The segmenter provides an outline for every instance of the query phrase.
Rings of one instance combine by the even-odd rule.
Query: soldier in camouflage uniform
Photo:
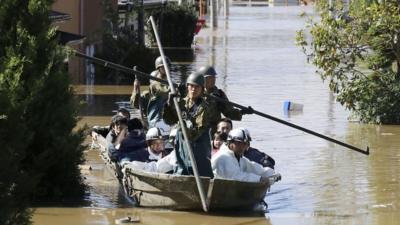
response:
[[[216,132],[216,128],[217,124],[221,118],[221,113],[226,117],[230,118],[230,119],[239,121],[242,119],[242,115],[247,114],[252,114],[254,110],[250,107],[244,110],[242,110],[235,108],[231,105],[223,102],[219,102],[209,97],[205,97],[206,101],[211,105],[210,116],[211,120],[210,123],[212,130],[212,134]],[[217,74],[215,70],[212,66],[202,66],[197,72],[204,75],[205,81],[205,93],[211,95],[221,98],[227,101],[229,101],[226,95],[222,90],[215,86],[216,76]]]
[[[187,79],[187,96],[179,101],[180,108],[182,111],[182,117],[187,128],[189,143],[191,145],[198,170],[200,176],[213,177],[213,172],[212,172],[210,159],[211,153],[211,141],[209,133],[209,125],[210,117],[208,105],[202,96],[204,85],[204,77],[198,73],[192,73]],[[188,153],[188,150],[185,145],[181,128],[178,128],[175,145],[177,163],[177,167],[173,173],[187,175],[192,175],[193,173],[192,167]],[[171,125],[178,122],[178,118],[172,100],[172,95],[164,110],[163,118],[166,123]]]
[[[158,81],[151,81],[149,86],[149,90],[144,92],[140,96],[140,85],[139,81],[135,78],[134,86],[131,98],[131,104],[133,108],[140,109],[140,106],[143,107],[142,110],[145,117],[144,119],[147,120],[148,126],[149,128],[154,127],[156,123],[162,119],[162,109],[165,103],[168,98],[168,91],[169,93],[168,85],[159,83]],[[166,74],[164,65],[161,56],[155,60],[155,66],[156,70],[151,73],[151,75],[166,80]],[[166,57],[167,64],[170,68],[171,63],[168,57]]]

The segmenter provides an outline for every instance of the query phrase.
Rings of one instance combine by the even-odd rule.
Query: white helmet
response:
[[[227,141],[231,141],[246,142],[248,141],[248,138],[244,130],[242,129],[234,129],[230,131],[227,138]]]
[[[161,139],[163,139],[162,133],[160,129],[156,127],[152,127],[154,128],[151,128],[147,131],[146,136],[146,141]]]
[[[246,136],[247,136],[247,141],[252,141],[252,140],[249,130],[245,128],[241,127],[237,128],[240,129],[244,131]]]

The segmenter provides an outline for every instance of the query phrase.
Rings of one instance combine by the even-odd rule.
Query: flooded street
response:
[[[85,204],[79,207],[65,207],[37,208],[33,218],[34,224],[56,224],[60,225],[75,224],[89,225],[100,224],[115,224],[116,219],[127,216],[137,217],[141,224],[340,224],[399,224],[400,215],[400,126],[382,126],[361,124],[347,120],[350,114],[340,104],[335,102],[334,97],[327,87],[315,73],[315,68],[306,62],[306,58],[299,47],[295,46],[295,31],[304,27],[304,21],[298,17],[302,11],[312,12],[312,7],[291,6],[287,7],[230,7],[230,18],[226,21],[221,18],[218,22],[219,28],[214,31],[203,29],[196,38],[193,62],[172,58],[175,74],[174,80],[183,80],[187,75],[179,72],[198,68],[208,63],[215,65],[218,74],[217,86],[225,91],[231,101],[247,106],[248,105],[259,111],[290,122],[363,149],[369,146],[371,152],[370,156],[363,155],[309,134],[255,115],[245,115],[242,122],[234,121],[234,127],[247,127],[252,135],[252,146],[258,148],[272,156],[276,162],[276,170],[282,174],[282,181],[275,184],[267,195],[268,211],[265,215],[243,215],[232,213],[222,215],[135,208],[124,196],[118,182],[110,172],[104,169],[104,165],[96,151],[87,150],[87,163],[93,169],[82,171],[91,189]],[[129,101],[131,86],[78,86],[77,91],[88,104],[82,112],[83,117],[80,124],[99,125],[107,125],[113,112],[117,107],[116,102]],[[283,102],[287,100],[305,105],[303,111],[290,114],[283,113]]]

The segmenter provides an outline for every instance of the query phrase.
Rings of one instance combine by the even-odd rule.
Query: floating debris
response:
[[[136,217],[126,217],[118,219],[115,220],[115,224],[124,224],[135,223],[139,223],[140,221],[140,219]]]

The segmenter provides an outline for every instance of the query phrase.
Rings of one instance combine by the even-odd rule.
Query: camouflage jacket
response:
[[[227,117],[233,120],[238,120],[239,122],[242,118],[242,115],[240,109],[235,108],[231,105],[227,103],[222,102],[218,102],[218,101],[209,97],[204,98],[210,106],[210,110],[211,124],[212,127],[215,127],[220,119],[221,119],[221,113],[226,117]],[[226,100],[229,101],[225,93],[220,89],[218,89],[215,85],[211,90],[207,90],[206,94],[207,94],[221,98]]]
[[[187,96],[179,101],[179,105],[182,113],[182,117],[186,125],[190,141],[196,141],[204,132],[208,132],[210,127],[210,121],[209,106],[202,97],[198,98],[193,104]],[[166,104],[163,115],[164,120],[167,124],[172,125],[178,122],[178,119],[174,105],[170,105]]]

